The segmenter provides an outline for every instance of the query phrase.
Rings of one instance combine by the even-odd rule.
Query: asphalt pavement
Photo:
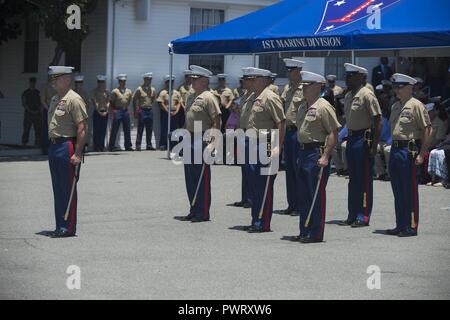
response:
[[[420,216],[419,235],[410,239],[384,235],[379,231],[396,226],[390,182],[374,182],[374,208],[370,227],[355,229],[335,225],[334,221],[346,218],[348,179],[331,175],[327,188],[327,208],[325,242],[317,244],[303,244],[287,241],[285,237],[298,234],[299,218],[274,214],[271,233],[251,234],[239,230],[239,226],[250,224],[250,209],[236,208],[228,205],[240,199],[240,168],[236,166],[212,166],[212,202],[210,222],[193,224],[176,220],[175,216],[187,215],[189,206],[184,183],[183,168],[165,159],[166,152],[89,153],[80,173],[77,238],[51,239],[39,233],[54,229],[53,197],[48,163],[44,156],[0,158],[0,299],[450,299],[450,191],[442,188],[420,186]],[[285,190],[285,173],[280,171],[275,182],[274,209],[286,209]],[[71,265],[79,271],[80,289],[68,289],[75,274],[66,273]],[[380,269],[379,283],[376,274],[367,272]]]

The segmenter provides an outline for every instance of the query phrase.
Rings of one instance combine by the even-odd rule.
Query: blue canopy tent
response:
[[[424,2],[423,0],[285,0],[276,4],[204,31],[172,42],[174,54],[242,54],[297,51],[340,51],[418,48],[441,47],[450,47],[450,20],[448,16],[450,9],[450,0],[436,0]]]
[[[275,52],[311,52],[319,54],[324,51],[331,52],[351,51],[354,62],[355,51],[382,50],[394,50],[397,54],[401,49],[440,48],[450,48],[450,20],[448,16],[450,9],[450,0],[436,0],[424,2],[423,0],[285,0],[268,7],[184,38],[174,40],[170,45],[170,71],[172,75],[173,54],[259,54]]]

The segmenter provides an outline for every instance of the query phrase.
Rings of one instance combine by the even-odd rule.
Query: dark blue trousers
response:
[[[67,141],[59,144],[50,144],[48,155],[49,159],[49,164],[53,187],[56,230],[64,229],[71,233],[76,234],[77,212],[77,195],[76,184],[70,207],[67,221],[63,220],[68,206],[73,181],[75,178],[75,167],[69,163],[74,152],[75,144],[71,141]]]
[[[297,173],[298,197],[302,197],[304,202],[304,210],[301,211],[300,216],[300,236],[309,237],[322,242],[324,234],[326,210],[326,187],[330,172],[330,165],[324,167],[322,176],[320,182],[318,178],[320,170],[320,167],[316,164],[320,157],[320,148],[314,148],[312,149],[303,149],[298,151],[297,162]],[[310,220],[307,226],[305,226],[307,219],[318,183],[320,183],[313,209],[311,213]]]
[[[42,149],[45,150],[49,147],[48,128],[48,110],[44,108],[43,107],[42,118],[42,124],[41,143]]]
[[[152,147],[153,120],[153,111],[150,109],[143,109],[139,108],[137,111],[137,121],[138,125],[137,130],[136,144],[136,148],[140,148],[141,146],[142,138],[145,127],[146,135],[146,144],[147,148]]]
[[[97,151],[103,151],[105,148],[105,140],[107,128],[108,120],[108,116],[102,117],[97,111],[93,111],[93,131],[94,149]]]
[[[251,194],[252,190],[252,185],[248,182],[250,181],[249,172],[248,162],[249,160],[249,152],[248,154],[249,142],[248,137],[243,140],[242,141],[238,139],[238,143],[240,144],[244,144],[245,159],[245,163],[241,165],[241,202],[245,203],[252,204],[252,198]]]
[[[369,223],[371,215],[373,203],[373,174],[374,158],[370,157],[368,147],[365,141],[364,134],[349,136],[347,144],[346,153],[348,164],[349,179],[348,190],[348,220],[352,222],[356,220]]]
[[[301,201],[302,197],[299,197],[297,182],[297,163],[296,165],[298,154],[298,147],[299,145],[297,135],[297,130],[286,130],[286,133],[284,143],[284,157],[285,155],[284,163],[286,179],[286,191],[287,195],[288,209],[291,210],[301,212]]]
[[[420,166],[415,166],[415,160],[410,156],[407,147],[399,148],[392,146],[389,164],[389,170],[391,177],[391,184],[395,200],[396,227],[401,231],[418,230],[419,220],[419,205],[418,184],[420,180]]]
[[[247,172],[251,200],[252,204],[251,215],[252,213],[252,225],[262,229],[264,231],[270,231],[270,225],[273,212],[273,186],[277,175],[265,175],[261,174],[261,169],[267,166],[261,164],[258,158],[257,164],[247,164]],[[258,144],[256,148],[259,156],[259,151],[260,145]],[[266,186],[268,186],[266,196],[264,197]],[[249,146],[250,150],[255,147]]]
[[[187,192],[190,205],[190,214],[193,214],[195,217],[210,220],[211,192],[211,174],[210,165],[204,163],[203,156],[201,157],[202,164],[194,164],[194,154],[196,150],[200,150],[203,152],[205,146],[203,145],[202,141],[198,141],[195,143],[192,137],[191,146],[191,164],[185,164],[184,167],[185,179]],[[199,183],[200,185],[196,197],[195,194]],[[202,168],[203,170],[203,176],[202,173]],[[195,197],[195,202],[193,201]]]
[[[160,112],[160,124],[161,132],[159,144],[159,148],[167,148],[167,135],[168,129],[167,131],[168,125],[168,113],[162,110]],[[179,114],[176,115],[171,117],[170,132],[171,133],[177,129],[179,128],[180,121],[179,116]],[[176,142],[174,142],[170,141],[170,149],[172,149],[174,145],[175,147]]]
[[[112,151],[114,148],[119,127],[121,122],[122,123],[124,135],[125,143],[125,148],[128,149],[132,147],[131,139],[130,124],[130,115],[128,109],[115,109],[113,111],[112,122],[112,126],[109,144],[110,151]]]

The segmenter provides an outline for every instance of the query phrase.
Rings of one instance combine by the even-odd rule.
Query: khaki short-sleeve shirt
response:
[[[324,98],[319,98],[312,106],[308,106],[306,100],[299,109],[297,118],[298,134],[298,141],[301,143],[310,143],[317,142],[324,143],[328,135],[341,127],[340,123],[338,122],[334,108]]]
[[[267,87],[266,87],[260,95],[254,99],[252,104],[247,107],[251,108],[248,124],[246,129],[254,129],[258,130],[263,129],[277,129],[277,124],[286,119],[281,100],[279,96],[277,95]]]
[[[360,130],[370,128],[373,126],[373,117],[381,115],[381,109],[377,99],[374,94],[374,93],[365,87],[362,87],[353,97],[352,92],[348,92],[345,97],[344,102],[344,110],[346,119],[346,123],[349,130]]]
[[[299,108],[301,104],[304,99],[303,94],[303,85],[295,86],[290,85],[286,87],[281,96],[282,102],[283,100],[284,110],[286,114],[286,127],[296,126],[297,118],[297,113]]]
[[[392,133],[392,140],[402,140],[421,139],[423,135],[425,128],[432,125],[428,114],[422,102],[421,102],[415,98],[411,98],[403,105],[401,101],[397,101],[392,107],[390,118],[390,125]]]
[[[135,94],[135,98],[138,106],[142,108],[146,108],[147,109],[152,108],[153,103],[156,97],[156,91],[154,87],[147,87],[139,86],[136,90]]]
[[[122,93],[118,87],[111,92],[111,104],[114,109],[128,109],[128,107],[132,99],[132,91],[129,89],[124,89],[126,90]]]
[[[172,95],[172,105],[170,108],[171,111],[175,111],[176,110],[178,105],[182,102],[182,98],[180,93],[176,90],[173,90]],[[168,90],[164,89],[159,93],[157,100],[156,101],[160,103],[164,103],[168,105],[169,103],[169,94]]]
[[[98,104],[98,108],[94,103],[94,106],[98,112],[104,112],[107,110],[106,105],[109,100],[110,95],[109,91],[97,88],[92,91],[92,99]]]
[[[48,112],[48,133],[50,138],[67,137],[77,137],[77,127],[79,123],[87,119],[88,115],[86,109],[86,105],[81,97],[77,93],[70,89],[65,96],[61,98],[57,95],[52,98]]]
[[[188,131],[194,132],[194,124],[196,121],[200,121],[202,126],[202,131],[205,131],[213,127],[216,117],[221,114],[220,108],[217,100],[213,93],[207,90],[197,96],[192,95],[189,97],[189,101],[186,107],[186,115],[185,126]]]

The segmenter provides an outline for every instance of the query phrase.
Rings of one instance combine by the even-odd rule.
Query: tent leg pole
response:
[[[257,68],[256,67],[256,55],[254,54],[252,54],[253,60],[253,67]]]
[[[356,64],[355,61],[355,52],[353,49],[351,52],[351,56],[352,64]]]
[[[171,118],[171,109],[172,103],[173,89],[172,84],[173,84],[172,80],[173,74],[173,51],[171,47],[169,49],[170,62],[169,67],[169,73],[170,77],[169,82],[169,103],[168,118],[167,139],[167,157],[170,161],[170,138]]]

